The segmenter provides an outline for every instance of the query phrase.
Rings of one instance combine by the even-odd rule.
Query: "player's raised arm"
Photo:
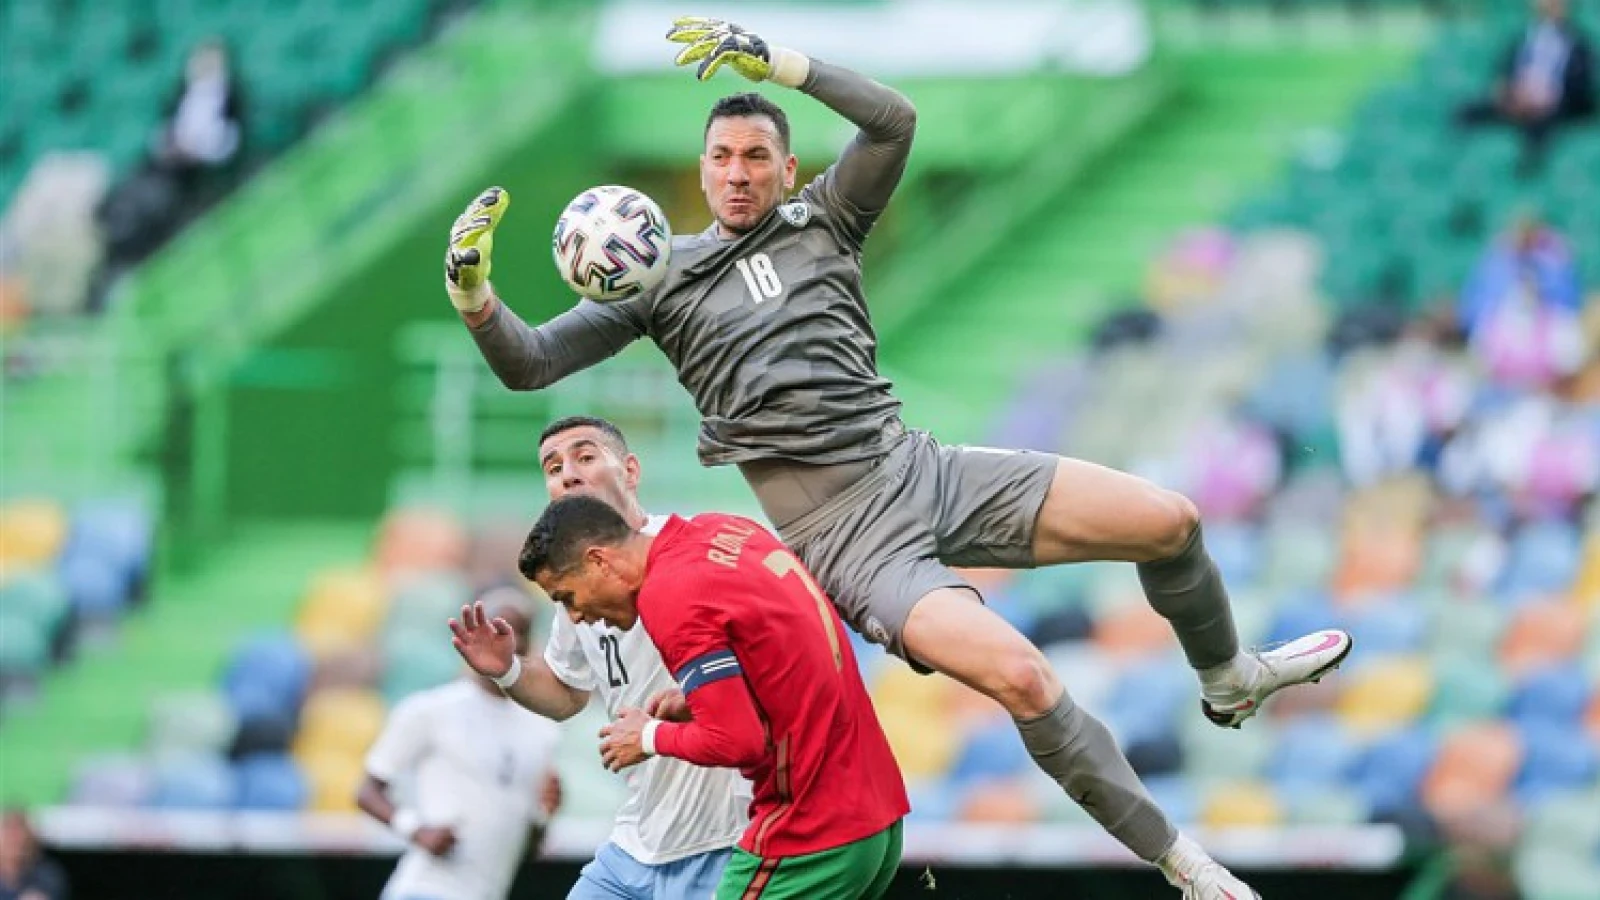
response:
[[[912,145],[917,115],[911,102],[896,90],[846,68],[810,58],[797,51],[773,45],[734,24],[720,20],[694,17],[677,19],[667,39],[689,45],[675,60],[680,65],[698,62],[697,76],[704,81],[725,64],[752,81],[769,80],[811,95],[861,129],[841,155],[833,170],[833,189],[861,213],[881,213],[901,179]]]
[[[449,620],[453,645],[466,663],[478,674],[495,681],[512,700],[530,711],[556,721],[565,721],[583,710],[589,699],[589,692],[568,685],[555,675],[544,660],[535,655],[520,657],[516,655],[516,640],[511,625],[503,618],[490,619],[481,601],[462,607],[460,618]]]
[[[492,187],[480,194],[454,222],[445,261],[446,294],[468,326],[484,358],[503,384],[517,391],[543,388],[574,372],[611,357],[645,332],[635,309],[623,304],[598,304],[586,301],[537,327],[531,327],[495,296],[490,280],[494,231],[511,200],[504,188]]]

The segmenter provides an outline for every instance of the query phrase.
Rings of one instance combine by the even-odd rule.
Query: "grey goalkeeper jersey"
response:
[[[878,456],[900,435],[899,402],[876,367],[876,340],[862,289],[860,255],[863,242],[901,176],[911,144],[915,115],[909,102],[893,90],[845,69],[815,61],[803,90],[856,124],[861,131],[833,165],[775,210],[756,228],[732,241],[718,237],[715,226],[698,235],[674,238],[670,270],[662,285],[632,300],[604,304],[586,301],[533,329],[502,304],[473,334],[483,355],[504,384],[515,389],[538,389],[617,353],[635,339],[648,336],[671,361],[702,416],[698,455],[706,466],[779,458],[815,463],[842,463]]]

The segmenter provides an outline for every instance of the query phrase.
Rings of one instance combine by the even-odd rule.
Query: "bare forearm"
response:
[[[371,776],[367,776],[360,786],[356,799],[357,807],[386,826],[391,823],[395,810],[394,803],[388,798],[386,785]]]
[[[537,714],[556,721],[565,721],[583,710],[589,699],[589,692],[573,688],[557,678],[542,658],[535,655],[524,657],[522,672],[516,683],[505,693],[521,706]]]
[[[904,170],[912,146],[916,123],[916,109],[906,97],[894,89],[846,68],[812,59],[809,73],[801,90],[823,103],[858,127],[859,133],[842,154],[835,173],[840,193],[862,210],[877,211],[886,205]]]

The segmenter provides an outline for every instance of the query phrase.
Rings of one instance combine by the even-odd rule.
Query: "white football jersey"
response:
[[[442,859],[412,844],[404,854],[384,890],[384,898],[427,897],[443,900],[501,900],[506,896],[525,851],[532,824],[544,819],[539,799],[547,774],[552,770],[560,733],[556,724],[490,692],[469,678],[411,695],[395,706],[366,759],[367,772],[407,794],[405,805],[415,811],[422,826],[451,826],[457,839],[451,854]]]
[[[663,864],[707,851],[732,847],[746,828],[752,788],[736,770],[698,767],[674,758],[655,757],[625,771],[627,794],[617,813],[611,840],[636,860],[647,865]],[[644,707],[651,695],[678,686],[641,624],[626,632],[601,623],[575,626],[565,614],[554,615],[545,658],[556,677],[575,689],[597,692],[611,717],[624,707]],[[643,531],[657,533],[667,518],[652,516]]]

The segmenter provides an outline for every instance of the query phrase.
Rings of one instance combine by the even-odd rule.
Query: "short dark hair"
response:
[[[616,448],[623,457],[630,452],[627,441],[622,431],[613,423],[600,417],[581,415],[562,417],[549,424],[539,436],[538,444],[542,446],[545,441],[558,434],[581,427],[591,427],[601,432],[614,442]]]
[[[714,104],[708,116],[703,134],[708,134],[711,126],[717,119],[737,117],[766,116],[772,121],[778,133],[781,149],[786,155],[790,148],[790,126],[786,115],[781,107],[761,94],[752,91],[723,97]]]
[[[530,531],[519,554],[518,569],[531,582],[544,570],[559,576],[578,567],[584,551],[593,546],[617,546],[636,533],[623,516],[606,502],[587,495],[568,495],[550,504]]]

